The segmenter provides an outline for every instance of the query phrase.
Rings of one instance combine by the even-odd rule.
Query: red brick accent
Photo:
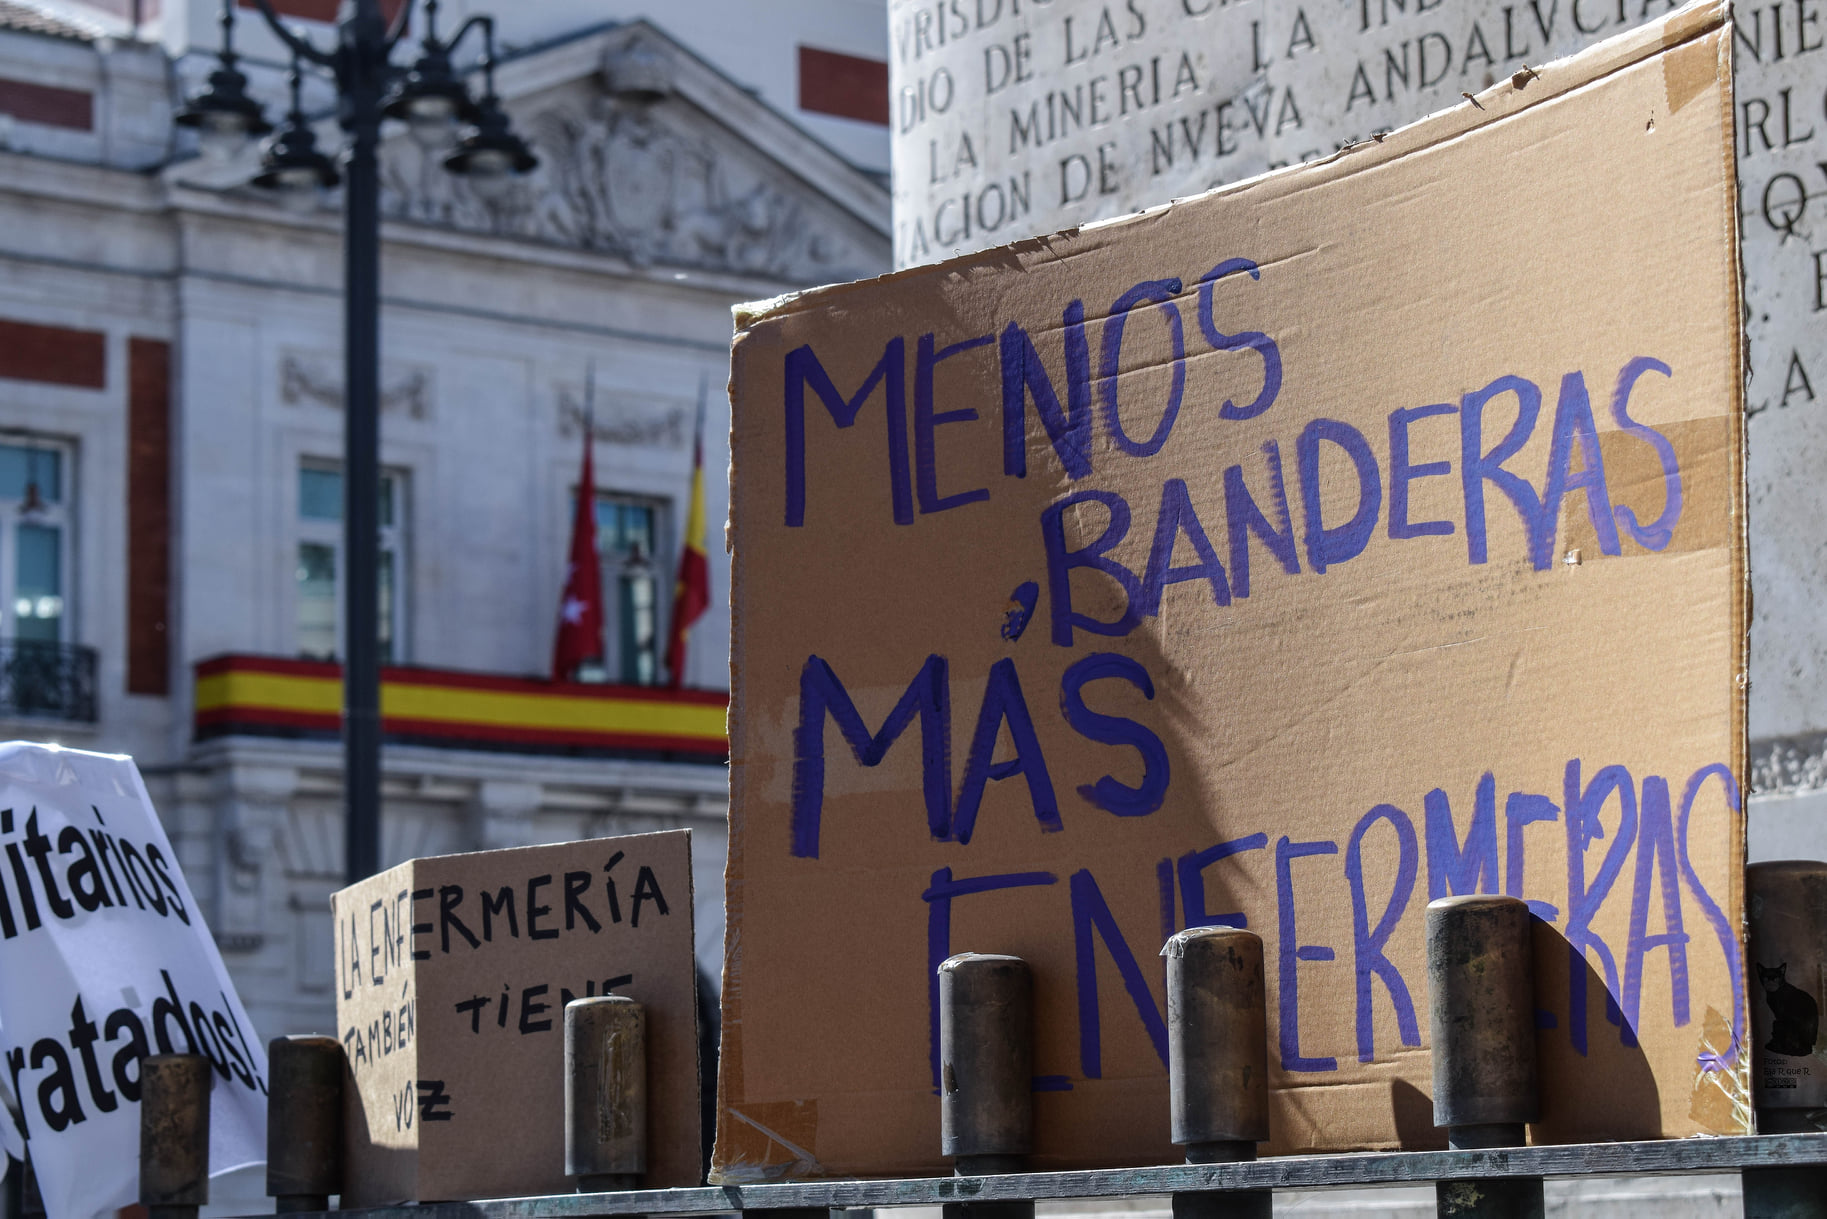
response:
[[[336,20],[340,7],[340,0],[271,0],[271,6],[279,15],[329,23]],[[384,17],[391,23],[404,0],[381,0],[381,7]],[[245,9],[258,9],[255,0],[238,0],[238,7]]]
[[[106,388],[106,337],[102,332],[79,330],[0,319],[0,378],[51,383],[94,389]]]
[[[135,337],[128,340],[127,574],[126,687],[128,694],[169,695],[170,659],[167,625],[170,590],[170,346],[166,342]]]
[[[883,61],[823,50],[801,45],[798,50],[799,109],[886,126],[889,121],[888,65]]]
[[[45,85],[8,78],[0,78],[0,110],[20,121],[83,131],[93,130],[93,98],[89,92]]]

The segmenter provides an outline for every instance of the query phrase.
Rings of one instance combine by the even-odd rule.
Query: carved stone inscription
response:
[[[1821,524],[1827,517],[1827,332],[1827,6],[1815,0],[1790,0],[1737,9],[1736,82],[1741,228],[1751,377],[1746,394],[1750,422],[1747,476],[1753,597],[1750,733],[1754,739],[1791,736],[1827,727],[1827,630],[1822,629],[1821,605],[1827,597],[1827,549],[1821,545]]]
[[[1677,7],[1669,0],[1034,0],[891,0],[896,264],[908,265],[1142,208],[1296,161],[1315,158],[1456,103],[1472,93]],[[1800,49],[1797,0],[1788,0],[1780,14],[1790,56]],[[1817,14],[1819,0],[1802,0],[1808,14]]]
[[[1338,149],[1467,100],[1467,96],[1670,11],[1671,0],[890,0],[895,252],[897,266],[917,264],[1150,206]],[[1754,582],[1751,736],[1761,739],[1827,728],[1827,633],[1819,629],[1819,606],[1827,594],[1827,550],[1819,545],[1819,524],[1827,515],[1827,280],[1827,0],[1763,0],[1736,9],[1735,94],[1749,349],[1751,569]],[[1491,189],[1552,190],[1518,165],[1516,178]],[[1645,114],[1645,138],[1654,138],[1654,116]]]

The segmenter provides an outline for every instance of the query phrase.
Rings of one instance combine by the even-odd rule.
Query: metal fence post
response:
[[[1805,861],[1759,863],[1746,868],[1750,991],[1752,1084],[1759,1133],[1815,1133],[1827,1128],[1827,1076],[1814,1052],[1823,1045],[1821,1007],[1823,968],[1827,963],[1827,863]],[[1827,1219],[1827,1169],[1811,1166],[1743,1170],[1743,1203],[1746,1219]]]
[[[327,1210],[331,1196],[342,1192],[342,1115],[344,1063],[342,1047],[335,1038],[324,1036],[292,1036],[272,1039],[268,1048],[267,1160],[266,1193],[275,1199],[276,1214]]]
[[[208,1201],[210,1098],[213,1076],[210,1060],[198,1054],[158,1054],[141,1059],[139,1200],[149,1211],[150,1219],[197,1219],[199,1207]]]
[[[646,1171],[647,1113],[646,1013],[642,1004],[625,996],[609,995],[574,1000],[565,1007],[566,1147],[566,1174],[575,1176],[580,1194],[638,1188]]]
[[[1185,1148],[1186,1163],[1201,1164],[1254,1161],[1258,1143],[1269,1139],[1267,1027],[1262,940],[1252,931],[1227,927],[1201,927],[1180,932],[1167,941],[1162,953],[1166,964],[1172,1142]],[[1172,1196],[1175,1219],[1268,1219],[1272,1212],[1272,1190],[1254,1190],[1225,1193],[1188,1192]]]
[[[29,1149],[21,1166],[19,1186],[19,1214],[27,1219],[39,1219],[47,1213],[38,1184]]]
[[[1032,1147],[1033,1000],[1031,971],[1025,961],[1015,956],[961,953],[939,965],[941,1097],[941,1153],[954,1159],[955,1175],[971,1177],[1022,1171]],[[945,1219],[1032,1219],[1035,1204],[1030,1200],[946,1203]]]
[[[1540,1116],[1537,1083],[1530,911],[1522,899],[1493,895],[1472,895],[1435,900],[1426,908],[1426,947],[1431,1025],[1435,1124],[1448,1130],[1450,1148],[1457,1150],[1521,1147],[1526,1144],[1526,1124]],[[1436,1182],[1437,1213],[1457,1219],[1541,1219],[1545,1207],[1541,1177],[1503,1177]]]

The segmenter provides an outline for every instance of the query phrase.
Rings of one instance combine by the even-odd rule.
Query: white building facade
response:
[[[713,536],[711,608],[692,633],[682,691],[666,691],[661,657],[690,484],[695,419],[704,401],[707,519],[725,517],[730,306],[803,286],[879,273],[889,264],[885,110],[880,4],[804,0],[742,26],[736,5],[679,6],[702,48],[626,4],[505,6],[497,85],[542,165],[506,197],[485,201],[400,131],[383,146],[382,414],[385,713],[383,860],[681,826],[694,830],[699,957],[715,978],[722,951],[728,574]],[[208,162],[170,119],[187,86],[213,67],[217,4],[106,5],[0,2],[0,623],[0,732],[137,758],[261,1037],[334,1029],[329,894],[343,882],[339,697],[342,262],[339,198],[291,211],[249,186],[257,155]],[[586,381],[593,366],[597,513],[608,619],[605,684],[547,681],[582,451]],[[250,10],[236,29],[257,93],[278,118],[278,53]],[[636,49],[661,67],[669,92],[658,102],[627,100],[608,88],[617,59]],[[301,32],[327,40],[332,4],[286,0]],[[439,15],[451,29],[473,6],[456,3]],[[340,135],[328,119],[316,125],[321,147]]]

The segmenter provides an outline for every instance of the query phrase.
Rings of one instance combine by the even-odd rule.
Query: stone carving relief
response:
[[[1759,795],[1790,795],[1827,789],[1827,733],[1817,732],[1751,742],[1751,788]]]
[[[691,442],[691,415],[683,404],[643,409],[628,401],[606,396],[598,391],[594,412],[593,429],[596,440],[616,445],[681,450]],[[581,434],[585,413],[583,389],[576,386],[558,386],[557,393],[560,436],[568,438]]]
[[[338,410],[343,408],[343,384],[339,357],[321,353],[286,351],[281,354],[279,371],[280,400],[289,406],[312,402]],[[381,381],[381,408],[384,413],[402,413],[416,420],[428,419],[432,412],[432,368],[427,365],[383,367]]]
[[[486,201],[406,139],[390,142],[383,160],[383,210],[388,217],[619,255],[638,265],[666,265],[764,276],[799,283],[833,282],[876,273],[878,259],[821,223],[810,200],[775,184],[744,157],[721,151],[704,132],[689,130],[674,101],[652,106],[576,94],[514,122],[531,139],[542,165],[498,200]]]

